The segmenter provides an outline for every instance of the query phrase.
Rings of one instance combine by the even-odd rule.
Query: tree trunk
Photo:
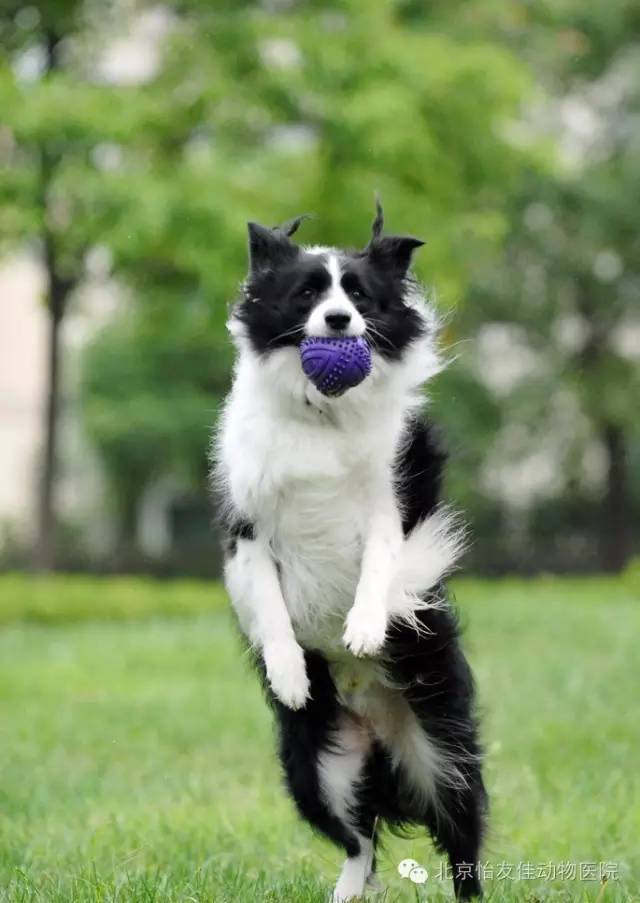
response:
[[[38,514],[37,533],[33,562],[36,569],[44,572],[52,570],[55,564],[56,545],[55,486],[57,470],[58,423],[60,374],[60,332],[67,298],[71,285],[59,275],[54,242],[47,219],[48,209],[48,196],[57,160],[47,146],[43,145],[40,149],[40,169],[39,202],[42,224],[42,235],[47,283],[47,308],[49,313],[47,351],[46,389],[43,429],[44,436],[42,461],[38,489]],[[58,67],[59,36],[50,30],[45,32],[45,74],[50,73]]]
[[[606,572],[618,572],[624,568],[630,556],[631,542],[631,518],[628,501],[628,486],[626,464],[626,446],[624,433],[621,427],[610,423],[605,423],[600,430],[607,457],[607,480],[600,521],[600,549],[601,565]]]
[[[60,335],[67,295],[71,287],[57,275],[55,255],[52,242],[45,238],[45,262],[48,284],[48,308],[49,312],[46,383],[46,395],[44,409],[44,444],[39,487],[38,528],[34,559],[35,568],[39,571],[50,571],[55,567],[56,543],[55,488],[57,474],[59,405],[60,387]]]
[[[116,547],[113,559],[113,565],[118,572],[135,572],[140,569],[142,558],[138,544],[138,517],[140,502],[140,494],[134,490],[128,492],[126,488],[120,487],[119,496],[120,500],[117,516],[117,526]],[[145,485],[142,479],[138,485]]]
[[[596,419],[595,426],[605,449],[607,462],[606,484],[595,528],[598,536],[600,566],[607,572],[617,573],[623,569],[630,557],[632,545],[632,529],[626,456],[626,437],[622,427],[609,421],[605,413],[602,420]],[[590,375],[590,385],[599,373],[599,368],[610,342],[611,333],[616,323],[615,317],[607,306],[602,304],[595,291],[590,278],[582,276],[577,279],[577,299],[578,308],[590,331],[589,339],[579,354],[579,366]]]

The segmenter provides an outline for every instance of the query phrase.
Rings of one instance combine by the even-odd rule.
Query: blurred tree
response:
[[[86,254],[94,244],[109,242],[109,224],[123,208],[131,209],[130,197],[137,192],[134,180],[127,189],[129,203],[124,203],[124,193],[112,199],[101,170],[105,154],[122,140],[137,141],[142,135],[152,139],[151,124],[156,121],[158,110],[142,92],[105,83],[91,57],[91,36],[100,17],[100,5],[79,0],[52,0],[46,3],[3,2],[0,14],[0,104],[3,114],[0,142],[2,165],[0,172],[0,241],[4,250],[27,242],[38,249],[46,276],[45,301],[49,316],[48,355],[43,451],[40,479],[37,540],[33,558],[37,567],[47,570],[54,565],[56,549],[55,485],[58,472],[58,433],[61,375],[61,329],[72,293],[84,276]]]
[[[505,119],[514,114],[526,83],[517,58],[494,41],[448,34],[450,22],[439,6],[421,11],[421,28],[400,3],[387,0],[374,4],[351,0],[333,3],[300,2],[288,5],[285,12],[265,3],[213,4],[199,0],[184,0],[174,5],[182,17],[170,59],[161,74],[162,90],[171,91],[179,84],[181,101],[197,105],[201,113],[191,148],[197,155],[201,178],[208,181],[221,166],[232,193],[230,210],[241,208],[248,215],[271,222],[303,209],[316,216],[305,228],[304,239],[363,245],[368,239],[374,189],[379,190],[393,220],[429,239],[429,250],[418,263],[422,276],[436,280],[446,306],[456,303],[464,289],[469,261],[493,252],[504,230],[503,209],[505,194],[517,176],[522,157],[500,131]]]
[[[504,192],[516,180],[523,154],[504,137],[499,126],[516,108],[525,84],[519,62],[495,43],[449,37],[441,26],[419,29],[399,3],[292,4],[283,14],[262,3],[218,4],[187,0],[172,5],[176,15],[163,64],[147,91],[166,110],[148,142],[145,166],[125,147],[119,166],[104,183],[118,213],[108,227],[117,272],[134,289],[137,306],[97,337],[85,361],[84,403],[89,431],[105,461],[115,495],[135,507],[149,480],[172,467],[185,470],[195,454],[204,474],[206,440],[203,428],[227,384],[230,354],[224,331],[225,312],[245,267],[245,223],[248,218],[273,223],[305,210],[315,214],[302,239],[363,245],[368,239],[376,188],[384,195],[389,222],[427,237],[430,246],[420,263],[422,275],[436,282],[448,306],[460,298],[473,260],[493,254],[504,232]],[[130,516],[122,522],[121,537],[130,545]],[[135,178],[138,193],[130,197],[127,187]],[[121,196],[129,197],[130,211],[121,206]],[[108,366],[106,358],[127,364]]]
[[[0,41],[4,51],[0,72],[0,101],[3,111],[2,148],[3,164],[0,179],[0,198],[4,207],[0,216],[0,241],[17,242],[36,237],[40,240],[46,276],[46,303],[49,314],[49,329],[43,463],[40,483],[38,537],[34,560],[41,569],[49,569],[53,562],[55,527],[53,494],[56,472],[57,434],[60,374],[60,329],[69,296],[78,280],[83,252],[75,241],[71,248],[60,241],[60,222],[69,217],[55,188],[56,177],[67,150],[63,122],[59,133],[46,106],[47,95],[53,95],[62,79],[61,51],[63,38],[73,26],[80,3],[61,0],[46,5],[42,10],[19,3],[4,3],[0,20]],[[35,90],[36,109],[31,108],[30,99]]]
[[[187,259],[207,248],[202,239],[203,220],[207,229],[215,226],[215,215],[202,197],[201,186],[187,185],[171,169],[195,126],[194,110],[148,88],[144,81],[108,71],[110,45],[139,13],[128,4],[115,2],[103,5],[89,0],[53,0],[41,4],[3,3],[0,12],[0,105],[4,113],[0,136],[0,241],[5,251],[25,243],[37,249],[46,275],[45,302],[49,315],[47,382],[44,410],[43,451],[39,480],[38,529],[33,563],[44,571],[55,565],[57,525],[55,491],[59,468],[59,422],[62,361],[61,330],[73,291],[85,277],[88,251],[97,246],[108,247],[115,273],[135,291],[144,289],[156,302],[150,315],[156,317],[167,297],[173,302],[194,285]],[[110,482],[122,489],[114,505],[123,518],[131,518],[122,484],[124,466],[115,467],[134,442],[127,436],[120,456],[114,454],[112,435],[103,446],[98,427],[94,436],[106,464],[120,477]],[[140,453],[138,449],[126,458],[131,471],[126,487],[135,483]],[[141,42],[139,51],[151,57],[153,48]],[[159,396],[163,398],[163,379],[154,384]],[[184,228],[198,220],[201,230]],[[166,317],[166,328],[173,329],[172,317]],[[106,357],[100,363],[108,370]]]
[[[195,488],[205,483],[207,435],[228,382],[230,354],[224,326],[226,307],[244,270],[246,219],[275,223],[301,211],[315,213],[301,240],[361,244],[367,241],[374,189],[381,191],[390,227],[414,232],[429,241],[418,261],[418,275],[438,287],[440,304],[461,310],[444,330],[449,345],[474,337],[436,389],[435,404],[458,451],[451,489],[475,520],[480,566],[526,563],[531,545],[543,546],[551,530],[563,535],[562,555],[577,536],[576,563],[590,554],[589,533],[599,532],[602,562],[612,568],[626,559],[635,500],[628,455],[639,454],[629,389],[636,372],[628,351],[637,295],[637,240],[633,227],[633,190],[638,174],[636,59],[638,14],[634,3],[593,3],[437,2],[341,0],[282,3],[179,0],[159,8],[166,40],[156,46],[157,67],[139,84],[113,84],[99,63],[112,39],[133,28],[150,3],[59,2],[5,6],[0,25],[6,61],[0,69],[0,101],[7,112],[0,138],[2,156],[0,234],[8,242],[38,238],[48,273],[52,360],[69,294],[84,275],[87,249],[106,245],[125,301],[114,320],[98,333],[83,360],[82,399],[86,429],[103,462],[117,521],[121,561],[135,546],[135,525],[142,495],[163,474],[178,473]],[[42,485],[40,563],[51,562],[51,489],[55,475],[57,368],[52,363],[47,450]],[[535,484],[545,461],[528,473],[523,465],[555,437],[548,485]],[[594,449],[602,456],[606,490],[601,501],[594,494]],[[527,70],[535,72],[539,90],[532,98]]]
[[[159,320],[150,320],[142,309],[128,311],[106,326],[86,352],[83,363],[83,403],[86,427],[99,452],[104,466],[116,531],[116,546],[113,564],[122,569],[136,568],[142,561],[137,532],[139,507],[145,493],[160,476],[170,474],[186,486],[199,489],[204,505],[207,501],[207,469],[206,452],[222,393],[228,382],[229,358],[212,350],[212,330],[206,307],[202,304],[189,318],[173,299],[172,310]]]
[[[506,539],[516,560],[561,567],[573,564],[617,570],[624,566],[639,538],[634,525],[640,512],[640,487],[630,462],[640,454],[640,435],[636,415],[640,376],[637,340],[640,335],[640,252],[635,201],[640,180],[640,144],[637,120],[640,103],[640,11],[634,3],[537,3],[525,7],[507,3],[493,5],[497,17],[482,26],[500,32],[530,60],[542,90],[520,124],[518,138],[529,141],[541,136],[550,143],[554,167],[533,168],[512,196],[510,226],[500,267],[490,260],[475,267],[471,290],[456,323],[461,332],[495,340],[476,343],[476,350],[449,380],[449,387],[473,402],[474,412],[484,412],[472,431],[486,454],[460,463],[457,486],[476,497],[466,500],[472,511],[494,511],[486,520],[501,524],[513,509],[514,484],[528,482],[530,490]],[[498,385],[490,378],[493,355],[512,359],[512,376]],[[547,458],[548,479],[537,487],[526,464],[537,458],[539,474]],[[497,536],[480,530],[479,558],[486,560]],[[487,474],[487,457],[502,457],[503,467]],[[449,418],[452,431],[458,436],[466,418]],[[487,423],[492,423],[493,440],[486,436]]]

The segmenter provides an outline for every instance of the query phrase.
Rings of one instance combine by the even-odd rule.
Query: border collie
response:
[[[356,898],[375,885],[375,850],[380,826],[425,825],[439,851],[448,855],[457,897],[465,899],[481,893],[477,863],[486,820],[486,795],[482,779],[472,676],[460,646],[458,625],[443,582],[463,548],[462,530],[439,501],[444,455],[423,413],[423,383],[440,369],[435,346],[436,318],[410,271],[412,253],[424,243],[412,237],[383,235],[383,213],[378,203],[370,242],[360,251],[294,244],[291,238],[304,216],[272,229],[249,223],[249,271],[228,326],[238,351],[234,376],[217,437],[214,473],[222,498],[221,517],[225,538],[225,582],[241,628],[251,648],[277,721],[280,757],[288,789],[302,817],[347,852],[333,895],[334,903]],[[339,397],[325,397],[304,375],[298,354],[304,337],[365,337],[372,351],[372,372],[362,383]]]

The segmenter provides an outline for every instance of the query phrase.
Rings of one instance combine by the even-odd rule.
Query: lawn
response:
[[[255,680],[242,656],[220,588],[191,583],[157,585],[148,581],[103,581],[63,578],[43,583],[9,575],[0,579],[0,871],[0,900],[112,901],[325,901],[342,855],[299,822],[283,793],[272,749],[272,727]],[[479,684],[488,754],[487,777],[492,803],[491,832],[484,858],[494,867],[494,879],[486,881],[488,900],[631,900],[640,898],[640,783],[637,776],[640,741],[640,603],[636,580],[601,580],[457,581],[456,594],[467,630],[466,641]],[[387,837],[380,864],[388,901],[452,899],[450,884],[437,878],[440,861],[422,835],[404,840]],[[397,863],[410,856],[427,867],[430,877],[423,886],[399,877]],[[604,861],[615,876],[604,885],[583,878]],[[561,878],[545,877],[554,867]]]

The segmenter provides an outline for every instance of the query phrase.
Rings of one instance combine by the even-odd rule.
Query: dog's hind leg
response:
[[[366,886],[371,880],[374,867],[375,845],[375,817],[365,813],[359,803],[359,792],[361,788],[366,761],[371,748],[371,735],[360,719],[344,709],[339,717],[331,736],[330,746],[320,752],[318,762],[321,789],[331,811],[352,830],[357,840],[358,851],[347,851],[348,855],[340,874],[333,895],[333,903],[338,903],[362,896]]]
[[[464,787],[442,789],[440,797],[441,811],[426,821],[437,849],[447,854],[451,868],[456,899],[465,900],[483,895],[478,873],[479,869],[478,862],[483,835],[486,809],[486,796],[479,768],[467,770],[468,784]]]
[[[448,856],[453,873],[454,888],[458,898],[465,899],[481,894],[478,862],[487,816],[487,798],[482,779],[482,750],[479,742],[475,710],[473,677],[460,645],[457,620],[449,606],[419,612],[422,629],[417,632],[403,625],[392,632],[389,648],[388,678],[391,684],[401,689],[400,695],[411,713],[403,730],[394,736],[392,747],[411,787],[426,791],[416,797],[417,802],[423,801],[423,815],[416,819],[427,826],[438,848]]]
[[[294,711],[274,702],[280,730],[280,755],[288,787],[300,814],[314,827],[346,851],[347,856],[333,895],[333,900],[338,903],[361,896],[372,872],[374,857],[374,816],[360,806],[359,792],[372,739],[361,719],[349,713],[340,703],[325,659],[317,653],[306,653],[307,672],[310,680],[310,697],[304,709]]]

